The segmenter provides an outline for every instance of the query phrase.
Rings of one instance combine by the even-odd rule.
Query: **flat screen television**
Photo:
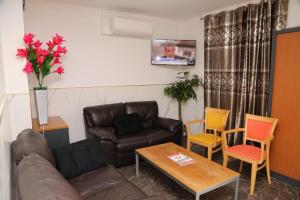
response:
[[[191,66],[195,66],[196,58],[196,40],[179,40],[157,39],[153,39],[152,42],[152,48],[151,63],[154,65],[176,65]]]

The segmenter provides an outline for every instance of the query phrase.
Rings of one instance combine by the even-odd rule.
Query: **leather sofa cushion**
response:
[[[139,134],[144,136],[147,139],[148,145],[155,145],[173,141],[173,136],[172,132],[167,131],[163,129],[156,129],[152,128],[154,129],[146,129],[139,133]]]
[[[152,127],[152,121],[158,117],[158,106],[156,101],[145,101],[143,102],[128,102],[123,105],[125,105],[126,113],[129,114],[133,113],[137,113],[142,121],[144,126],[144,128],[148,128]]]
[[[81,175],[75,178],[71,179],[69,179],[69,181],[79,192],[82,197],[85,198],[99,192],[104,190],[118,183],[126,181],[124,177],[113,167],[109,165],[105,165],[97,169]]]
[[[50,149],[49,148],[47,140],[46,140],[42,134],[36,132],[31,129],[25,129],[18,135],[14,145],[15,149],[15,158],[18,164],[25,156],[26,156],[30,154],[31,153],[35,153],[41,156],[50,162],[55,166],[55,161],[52,153]]]
[[[87,197],[86,200],[142,200],[146,198],[147,196],[138,188],[129,182],[126,181],[126,182],[119,183],[108,188],[104,190],[93,195]]]
[[[96,169],[105,164],[105,157],[103,152],[101,148],[101,144],[98,142],[96,138],[84,140],[70,144],[59,147],[53,150],[55,156],[57,167],[61,174],[66,178],[72,178],[89,171]]]
[[[148,145],[147,139],[142,135],[139,133],[134,133],[136,134],[131,134],[119,136],[119,142],[117,145],[117,152],[120,153],[134,152],[136,150],[134,149],[145,147]]]
[[[32,153],[24,158],[18,166],[18,177],[19,193],[22,200],[82,200],[81,196],[61,175],[54,167],[52,164],[38,154]]]
[[[135,133],[142,130],[143,128],[138,114],[137,113],[133,113],[131,114],[127,114],[123,115],[115,116],[113,120],[113,124],[115,128],[117,136],[118,135],[124,135],[128,134]]]
[[[88,116],[88,120],[95,126],[112,126],[113,124],[113,118],[118,115],[124,115],[125,113],[125,108],[123,103],[117,103],[115,104],[109,104],[96,106],[88,107],[84,108],[84,114]]]

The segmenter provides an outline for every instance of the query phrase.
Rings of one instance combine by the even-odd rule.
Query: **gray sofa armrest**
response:
[[[107,140],[112,142],[116,144],[118,143],[118,138],[116,134],[104,128],[98,127],[92,127],[87,130],[87,134],[94,137],[98,138],[100,140]]]

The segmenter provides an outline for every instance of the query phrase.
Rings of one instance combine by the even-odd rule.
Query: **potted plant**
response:
[[[65,40],[59,34],[55,34],[52,38],[52,40],[47,42],[47,47],[43,49],[43,43],[38,40],[34,40],[34,36],[32,33],[24,34],[23,40],[25,44],[25,49],[17,49],[17,56],[26,59],[26,64],[23,70],[28,75],[32,73],[34,74],[38,82],[38,86],[33,88],[37,108],[39,124],[41,125],[48,124],[48,102],[47,87],[43,85],[44,80],[47,76],[51,74],[56,73],[60,75],[64,73],[64,69],[61,65],[60,59],[62,54],[66,54],[67,52],[66,48],[62,46]]]
[[[189,72],[185,71],[187,72],[181,72],[177,73],[178,77],[176,77],[177,81],[169,84],[171,85],[165,88],[164,89],[164,93],[168,96],[177,100],[178,104],[178,116],[181,121],[182,119],[182,103],[184,103],[191,99],[197,100],[197,95],[194,89],[198,87],[203,85],[202,79],[197,76],[199,75],[193,75],[191,78]]]

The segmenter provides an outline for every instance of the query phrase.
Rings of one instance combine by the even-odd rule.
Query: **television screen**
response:
[[[196,40],[171,40],[159,39],[156,39],[152,40],[152,50],[151,63],[154,65],[178,65],[193,66],[195,65],[196,49]]]

